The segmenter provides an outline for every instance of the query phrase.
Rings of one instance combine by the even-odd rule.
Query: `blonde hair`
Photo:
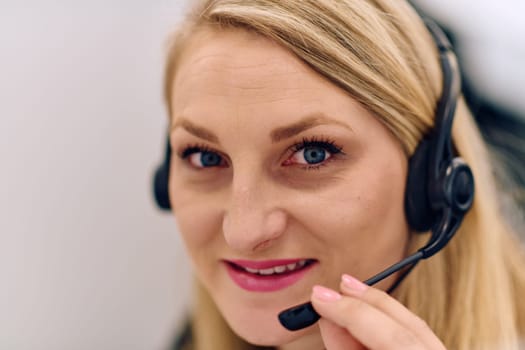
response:
[[[170,46],[165,73],[165,100],[171,113],[172,80],[176,73],[178,57],[197,28],[207,27],[217,31],[234,28],[251,31],[269,39],[289,50],[318,73],[345,91],[377,116],[396,137],[410,156],[423,136],[433,127],[436,102],[441,94],[441,69],[433,40],[419,16],[404,0],[209,0],[199,2],[175,36]],[[455,237],[443,251],[418,266],[397,289],[395,297],[428,323],[447,348],[460,350],[473,349],[518,349],[519,338],[525,336],[525,304],[520,300],[525,294],[525,259],[519,243],[501,216],[489,157],[485,145],[464,101],[460,98],[453,128],[453,140],[459,155],[471,165],[476,181],[476,195],[474,204]],[[253,347],[239,339],[228,327],[208,295],[197,283],[198,295],[193,317],[194,348],[199,350],[216,349],[249,349]],[[424,245],[429,235],[413,235],[412,250]],[[214,339],[208,345],[205,339]]]

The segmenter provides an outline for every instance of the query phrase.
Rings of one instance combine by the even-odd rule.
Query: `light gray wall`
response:
[[[180,320],[189,295],[188,268],[174,220],[156,211],[150,193],[150,176],[161,155],[166,117],[161,98],[161,82],[164,38],[181,16],[182,1],[118,1],[8,1],[0,0],[0,349],[21,350],[105,350],[161,349]]]
[[[525,22],[522,17],[525,12],[525,0],[411,0],[418,6],[441,23],[454,32],[457,40],[456,45],[456,50],[464,62],[461,68],[471,81],[478,93],[489,99],[514,112],[520,117],[525,118],[525,100],[522,95],[525,88],[525,70],[523,66],[525,59]]]

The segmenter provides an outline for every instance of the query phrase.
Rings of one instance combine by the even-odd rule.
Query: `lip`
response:
[[[277,260],[256,261],[246,260],[222,260],[230,278],[240,287],[245,290],[253,292],[271,292],[284,289],[296,283],[301,279],[317,264],[317,260],[311,259],[281,259]],[[250,273],[239,268],[240,267],[256,269],[265,269],[288,264],[296,263],[302,260],[308,260],[309,263],[300,269],[283,274],[261,275]]]

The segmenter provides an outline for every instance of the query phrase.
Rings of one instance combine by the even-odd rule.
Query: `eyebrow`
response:
[[[353,131],[351,127],[344,123],[326,116],[320,113],[316,113],[308,116],[293,124],[277,128],[271,131],[270,136],[272,143],[277,143],[283,140],[290,138],[316,126],[330,124],[341,126],[351,131]],[[177,120],[170,128],[172,131],[180,127],[184,129],[191,134],[197,137],[213,143],[219,144],[219,138],[211,131],[203,127],[199,126],[184,118],[177,118]]]
[[[334,124],[341,126],[351,131],[353,131],[351,127],[344,123],[334,119],[328,117],[321,113],[317,113],[306,117],[299,121],[290,125],[278,128],[274,130],[270,133],[271,139],[273,143],[276,143],[294,136],[304,131],[319,125]]]
[[[171,126],[170,131],[172,131],[180,127],[184,129],[191,134],[197,137],[205,140],[210,142],[218,144],[220,139],[212,132],[203,127],[194,124],[187,119],[183,118],[177,118],[177,121]]]

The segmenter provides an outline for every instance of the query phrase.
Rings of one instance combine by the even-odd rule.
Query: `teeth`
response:
[[[274,274],[274,270],[273,268],[269,268],[267,269],[263,269],[259,270],[259,274],[264,275],[269,275]]]
[[[273,268],[276,274],[277,273],[281,273],[286,271],[286,267],[284,266],[277,266]]]
[[[249,268],[245,267],[244,270],[250,273],[255,274],[264,275],[281,274],[288,271],[293,271],[299,268],[301,268],[305,266],[307,262],[307,260],[301,260],[300,262],[294,263],[284,265],[276,266],[272,268],[264,269],[257,269]]]

